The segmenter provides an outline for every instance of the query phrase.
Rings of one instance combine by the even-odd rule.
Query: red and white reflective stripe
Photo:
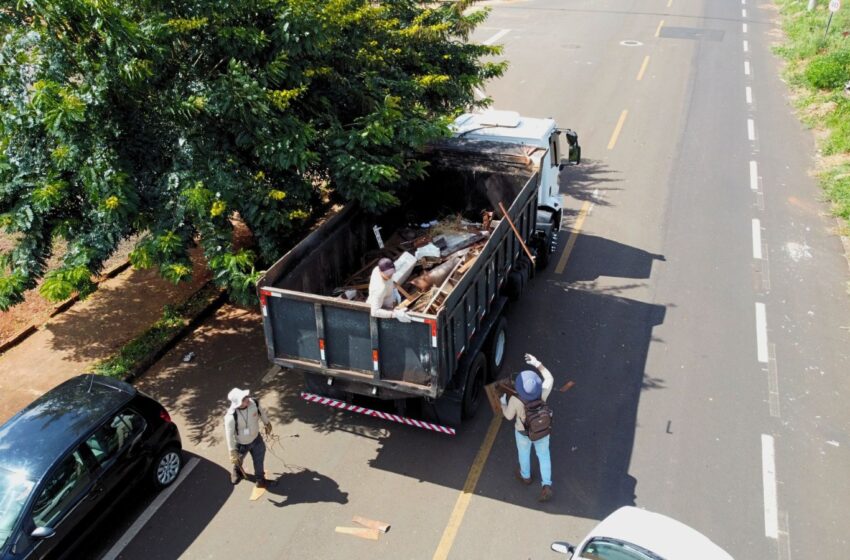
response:
[[[342,401],[305,392],[300,393],[301,398],[307,401],[332,407],[338,409],[357,413],[424,429],[435,432],[455,436],[457,431],[453,428],[439,425],[424,421],[379,411],[356,405],[346,403]]]
[[[431,331],[431,337],[432,347],[436,348],[438,344],[437,343],[437,324],[436,320],[427,319],[429,320],[425,320],[425,323],[430,325]]]
[[[324,361],[326,360],[325,351],[325,343],[324,339],[319,339],[319,345],[321,360]]]
[[[372,354],[373,360],[373,370],[377,372],[378,370],[379,372],[379,355],[378,350],[374,349],[373,350]]]

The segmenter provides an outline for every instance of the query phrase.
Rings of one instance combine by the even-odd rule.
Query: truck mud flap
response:
[[[354,404],[350,404],[339,400],[306,392],[300,392],[301,398],[309,402],[320,404],[334,408],[394,422],[452,436],[456,435],[455,428],[406,417],[395,414],[379,411]]]

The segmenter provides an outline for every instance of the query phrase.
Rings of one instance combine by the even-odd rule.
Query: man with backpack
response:
[[[554,384],[554,378],[547,368],[531,354],[525,354],[525,362],[539,371],[525,370],[518,375],[515,382],[516,395],[507,399],[506,395],[501,395],[501,406],[503,414],[507,420],[515,420],[515,433],[519,462],[516,477],[528,486],[532,482],[531,467],[531,449],[533,445],[539,462],[542,488],[539,501],[544,502],[550,500],[553,494],[551,475],[551,461],[549,449],[552,415],[552,411],[546,403]]]
[[[272,434],[272,426],[265,409],[260,406],[258,399],[250,398],[248,390],[233,388],[228,395],[230,405],[224,417],[225,436],[232,463],[231,482],[236,485],[245,475],[241,465],[246,454],[250,453],[253,461],[255,481],[258,488],[265,488],[274,483],[265,478],[264,467],[264,460],[266,447],[260,432],[260,419],[265,424],[264,428],[267,435]]]

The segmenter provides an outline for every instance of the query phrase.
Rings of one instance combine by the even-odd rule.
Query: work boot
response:
[[[231,472],[230,477],[231,483],[235,485],[237,484],[242,480],[243,476],[241,472],[240,472],[236,469],[232,469]]]
[[[527,478],[525,478],[521,475],[521,471],[518,467],[515,471],[515,477],[520,481],[526,485],[530,485],[532,483],[532,479],[531,477]]]
[[[542,502],[546,502],[550,500],[553,495],[553,491],[551,485],[544,485],[539,498],[538,501]]]

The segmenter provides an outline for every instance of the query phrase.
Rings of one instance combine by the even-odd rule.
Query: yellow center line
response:
[[[437,549],[432,560],[445,560],[448,556],[469,504],[495,440],[502,422],[502,415],[494,415],[486,435],[471,467],[462,491],[456,503]]]
[[[608,150],[612,150],[615,146],[620,133],[628,113],[628,110],[623,110],[617,123],[607,147]]]
[[[664,24],[664,20],[661,20],[658,25],[655,35],[656,38],[660,36],[660,33],[662,28]]]
[[[650,58],[651,57],[647,55],[644,59],[638,74],[637,75],[636,79],[637,81],[641,81],[643,77],[649,62]]]
[[[569,237],[564,250],[554,271],[557,274],[562,274],[575,244],[578,236],[581,231],[584,221],[591,205],[591,201],[585,201],[580,211]]]

